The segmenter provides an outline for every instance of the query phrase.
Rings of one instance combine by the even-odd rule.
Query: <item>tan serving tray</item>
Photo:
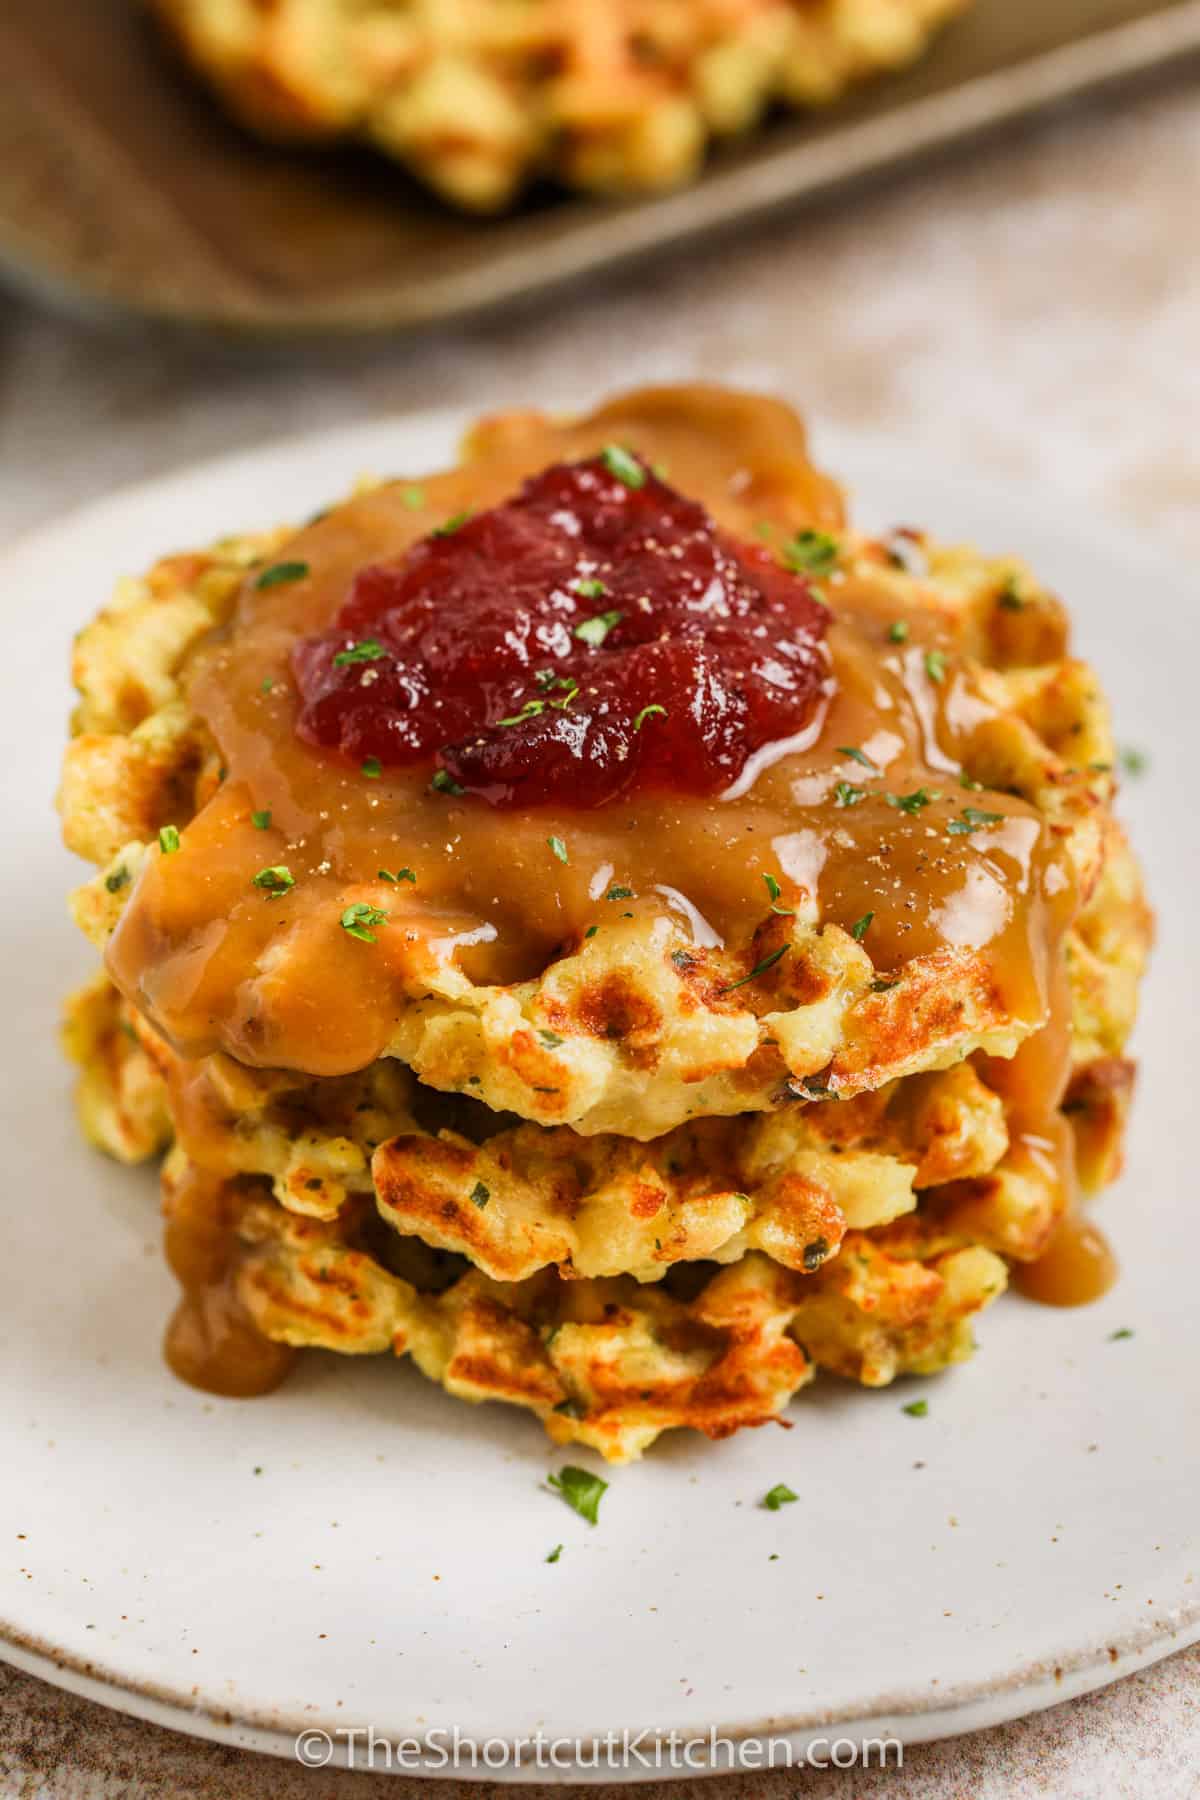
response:
[[[0,267],[27,287],[91,313],[140,315],[234,337],[288,338],[416,329],[527,296],[606,266],[655,253],[984,133],[1037,108],[1200,52],[1200,0],[983,0],[936,39],[928,57],[904,76],[880,79],[855,97],[812,119],[779,118],[747,140],[716,152],[696,185],[666,196],[610,204],[542,193],[506,219],[482,221],[456,215],[408,180],[400,169],[367,152],[299,152],[262,146],[232,124],[172,60],[133,0],[0,0]]]

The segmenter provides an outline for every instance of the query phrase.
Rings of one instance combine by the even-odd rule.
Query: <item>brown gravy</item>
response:
[[[1070,1307],[1088,1304],[1102,1297],[1115,1284],[1119,1270],[1116,1256],[1098,1227],[1078,1213],[1069,1212],[1060,1220],[1046,1249],[1036,1262],[1015,1267],[1012,1284],[1025,1297],[1048,1305]]]
[[[1072,1183],[1070,1144],[1058,1108],[1067,1072],[1068,1009],[1058,943],[1077,902],[1068,859],[1032,806],[1006,793],[970,791],[959,780],[996,710],[932,613],[906,621],[908,637],[895,638],[896,605],[881,583],[831,580],[828,691],[815,727],[717,800],[647,792],[586,813],[559,808],[513,813],[430,791],[427,772],[386,771],[377,780],[298,741],[288,659],[294,639],[329,622],[359,566],[394,555],[452,514],[497,503],[547,462],[589,455],[613,439],[634,446],[735,535],[842,527],[840,495],[810,464],[802,428],[788,410],[761,399],[696,388],[633,394],[576,426],[552,426],[541,414],[513,415],[477,429],[466,467],[421,481],[416,507],[411,484],[394,483],[345,503],[299,533],[279,557],[308,565],[304,579],[260,590],[248,578],[231,625],[203,644],[187,672],[188,697],[218,747],[227,778],[184,831],[178,853],[150,856],[108,952],[115,982],[186,1058],[223,1050],[246,1065],[334,1076],[365,1067],[385,1050],[421,960],[447,942],[472,980],[503,983],[529,977],[604,917],[610,887],[632,888],[636,903],[670,907],[703,943],[745,942],[766,912],[764,875],[778,881],[786,901],[818,897],[822,917],[847,927],[873,913],[868,948],[880,970],[949,945],[985,951],[1009,1011],[1041,1030],[1011,1063],[986,1065],[1009,1108],[1015,1153],[1053,1162],[1066,1208]],[[293,1353],[260,1337],[231,1290],[231,1172],[203,1144],[202,1121],[181,1106],[181,1140],[198,1167],[168,1192],[167,1253],[186,1295],[168,1333],[167,1358],[184,1380],[222,1395],[264,1392],[282,1380]],[[1095,1230],[1068,1214],[1043,1260],[1015,1277],[1021,1291],[1056,1304],[1080,1304],[1111,1284],[1113,1261]],[[339,928],[343,908],[364,898],[389,914],[369,948]],[[252,879],[268,866],[286,865],[296,885],[272,899]],[[972,803],[1000,818],[982,829],[950,834],[945,827]],[[886,801],[924,789],[941,797],[909,812]],[[413,868],[416,884],[382,885],[379,868]],[[272,979],[272,952],[287,950],[288,978]],[[565,864],[547,846],[552,836],[568,847]]]

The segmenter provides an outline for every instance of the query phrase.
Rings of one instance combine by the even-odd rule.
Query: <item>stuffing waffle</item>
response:
[[[868,539],[848,526],[838,490],[811,466],[799,422],[778,404],[712,389],[658,389],[621,398],[584,421],[515,413],[477,426],[451,474],[368,485],[302,529],[232,538],[128,580],[75,645],[78,704],[59,797],[67,843],[99,868],[72,904],[107,968],[69,1004],[66,1034],[88,1137],[126,1162],[163,1154],[169,1256],[186,1292],[169,1344],[177,1369],[218,1392],[271,1386],[300,1347],[405,1355],[457,1397],[508,1400],[536,1412],[552,1435],[624,1460],[675,1424],[719,1436],[775,1417],[818,1368],[873,1386],[965,1359],[975,1316],[1071,1226],[1077,1194],[1114,1178],[1134,1077],[1125,1050],[1152,928],[1135,861],[1113,813],[1114,753],[1106,706],[1092,671],[1069,656],[1064,608],[1021,563],[939,545],[913,529]]]
[[[248,128],[271,139],[319,143],[358,137],[393,157],[450,202],[469,211],[494,212],[509,206],[530,179],[543,174],[588,191],[615,194],[670,188],[695,175],[710,139],[749,131],[774,102],[805,109],[826,105],[863,78],[908,64],[922,53],[933,31],[964,6],[966,0],[603,0],[372,0],[157,0],[148,2],[185,57]]]

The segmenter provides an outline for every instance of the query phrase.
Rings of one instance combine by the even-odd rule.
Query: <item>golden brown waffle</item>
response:
[[[456,0],[196,0],[148,0],[187,58],[247,126],[268,137],[305,142],[361,137],[398,160],[460,208],[485,212],[506,208],[530,178],[543,173],[588,191],[619,193],[668,188],[696,174],[709,139],[748,131],[773,101],[806,108],[828,104],[856,81],[915,60],[936,28],[963,8],[965,0]]]
[[[247,1199],[237,1213],[236,1293],[262,1333],[275,1341],[351,1354],[408,1353],[427,1376],[461,1399],[499,1399],[534,1411],[556,1442],[587,1444],[615,1462],[637,1457],[663,1430],[686,1425],[715,1438],[773,1419],[820,1364],[874,1386],[905,1373],[930,1374],[971,1353],[970,1318],[1004,1290],[1006,1271],[1002,1260],[982,1249],[952,1252],[923,1263],[889,1258],[859,1234],[822,1274],[802,1277],[753,1252],[719,1273],[698,1267],[699,1287],[686,1298],[628,1278],[564,1282],[551,1271],[519,1283],[495,1283],[476,1271],[461,1273],[435,1294],[394,1273],[364,1245],[357,1216],[331,1224],[300,1218],[269,1202]]]
[[[126,1162],[171,1148],[164,1175],[172,1256],[208,1334],[253,1328],[272,1344],[407,1354],[455,1395],[512,1400],[541,1416],[552,1434],[624,1459],[676,1424],[718,1435],[774,1417],[818,1365],[871,1386],[966,1357],[972,1316],[1003,1288],[1008,1264],[1037,1261],[1070,1199],[1074,1166],[1087,1189],[1114,1177],[1134,1074],[1125,1052],[1152,928],[1137,866],[1111,810],[1115,784],[1108,712],[1092,671],[1069,655],[1064,609],[1021,563],[940,546],[913,531],[870,540],[841,525],[835,494],[804,460],[802,435],[783,410],[729,396],[662,391],[614,403],[621,442],[644,429],[702,477],[726,419],[738,418],[746,442],[711,479],[722,524],[744,534],[761,507],[767,539],[816,519],[833,529],[821,578],[836,621],[840,602],[894,685],[877,704],[898,729],[904,694],[931,711],[953,693],[961,768],[940,750],[914,818],[860,749],[800,770],[785,819],[875,852],[875,825],[850,838],[833,779],[855,780],[854,820],[876,815],[912,860],[882,868],[913,908],[959,891],[935,872],[992,883],[986,856],[951,862],[977,790],[1031,843],[1050,845],[1041,888],[995,888],[996,904],[1030,903],[1031,935],[1009,962],[947,935],[939,950],[882,956],[878,937],[828,918],[824,883],[754,886],[752,934],[707,942],[657,888],[596,890],[600,923],[557,942],[536,971],[511,981],[475,979],[449,938],[417,931],[418,914],[440,919],[434,881],[360,886],[391,922],[353,971],[402,973],[382,1052],[339,1074],[166,1043],[145,992],[140,1013],[99,978],[69,1005],[66,1048],[80,1066],[79,1111],[91,1139]],[[193,668],[214,627],[223,645],[247,628],[242,606],[264,565],[297,553],[278,530],[164,560],[79,635],[73,668],[80,696],[60,799],[67,842],[101,869],[74,899],[78,922],[103,949],[167,856],[158,832],[177,828],[170,869],[205,874],[206,834],[246,828],[220,749],[194,698]],[[319,990],[320,935],[350,897],[313,855],[311,903],[290,913],[249,890],[271,933],[261,954],[233,958],[229,986],[260,1006]],[[571,427],[517,414],[477,427],[469,446],[485,500],[552,454],[583,455],[613,432],[612,411]],[[335,532],[370,523],[379,542],[394,528],[397,487],[377,486],[329,516]],[[1013,989],[1027,962],[1041,967],[1034,1002]],[[739,512],[743,458],[762,491]]]

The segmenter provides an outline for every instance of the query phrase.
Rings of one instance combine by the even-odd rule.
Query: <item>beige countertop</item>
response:
[[[0,533],[5,537],[124,483],[274,436],[447,404],[482,408],[554,400],[657,377],[700,375],[773,387],[796,401],[820,425],[894,436],[898,453],[1056,493],[1078,514],[1117,517],[1200,552],[1200,76],[1196,72],[1137,95],[1065,111],[1021,135],[861,196],[760,229],[747,239],[688,255],[649,276],[612,279],[518,317],[336,361],[247,363],[141,337],[107,340],[0,300]],[[890,1800],[1004,1800],[1194,1797],[1200,1768],[1200,1648],[1089,1697],[989,1733],[909,1752],[906,1771],[731,1777],[704,1792],[739,1800],[853,1800],[886,1792]],[[305,1772],[129,1721],[0,1667],[0,1795],[5,1800],[193,1800],[348,1800],[368,1792],[371,1776]],[[426,1800],[431,1783],[399,1782],[385,1792]],[[447,1782],[433,1791],[449,1800],[485,1790]],[[670,1800],[697,1800],[699,1785],[677,1784]]]

